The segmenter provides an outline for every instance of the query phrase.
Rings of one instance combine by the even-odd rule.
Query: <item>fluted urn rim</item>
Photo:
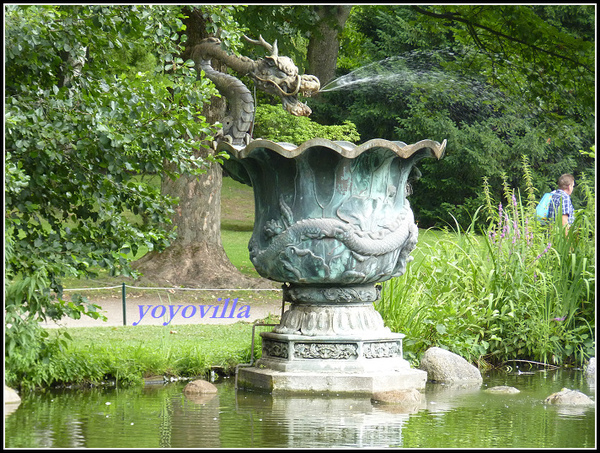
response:
[[[400,157],[405,159],[409,158],[419,151],[425,149],[429,149],[438,160],[443,157],[447,141],[445,138],[442,143],[428,139],[422,140],[413,144],[407,144],[401,141],[392,141],[384,139],[373,139],[359,145],[346,141],[334,141],[322,138],[313,138],[297,146],[291,143],[283,142],[274,142],[270,140],[260,139],[254,140],[245,146],[241,145],[234,145],[227,142],[220,142],[217,148],[217,152],[226,151],[239,159],[245,159],[254,149],[268,149],[275,152],[284,157],[292,159],[300,155],[307,150],[316,147],[326,147],[338,153],[343,157],[352,159],[373,148],[385,148],[395,153]]]

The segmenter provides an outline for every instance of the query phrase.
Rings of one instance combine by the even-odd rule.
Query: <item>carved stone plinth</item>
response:
[[[369,395],[376,392],[425,388],[427,375],[424,371],[411,369],[409,364],[403,357],[403,334],[391,332],[384,324],[382,317],[374,308],[373,303],[379,296],[378,290],[373,284],[367,285],[335,287],[284,285],[283,299],[291,304],[278,325],[270,332],[262,332],[262,355],[255,367],[238,369],[237,387],[274,393],[336,393]]]
[[[314,394],[334,393],[338,394],[369,395],[378,392],[424,388],[428,377],[425,371],[411,369],[409,364],[403,357],[403,334],[393,333],[384,326],[380,314],[373,309],[372,302],[343,304],[309,304],[296,301],[284,315],[280,324],[271,332],[262,332],[262,355],[255,367],[238,369],[237,385],[241,388],[284,394],[289,393]],[[280,333],[289,331],[295,333]]]
[[[273,331],[279,334],[284,334],[314,336],[353,336],[378,338],[383,335],[391,334],[390,329],[386,327],[380,314],[374,308],[372,303],[378,299],[378,291],[373,284],[357,286],[345,287],[324,287],[312,286],[308,287],[284,286],[283,296],[285,301],[291,302],[290,308],[283,314],[280,324]]]
[[[402,356],[402,340],[405,335],[390,333],[386,336],[375,339],[369,338],[338,336],[314,336],[278,334],[273,332],[262,332],[262,356],[257,363],[257,367],[264,367],[280,371],[308,371],[371,372],[381,370],[391,370],[408,368],[409,364]]]

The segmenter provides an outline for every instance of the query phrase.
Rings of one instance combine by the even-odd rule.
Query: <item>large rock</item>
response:
[[[473,366],[463,358],[447,350],[437,347],[433,347],[426,351],[421,361],[419,368],[427,372],[428,380],[433,382],[448,383],[482,383],[483,379],[477,367]]]
[[[204,405],[208,404],[212,400],[216,399],[218,391],[217,387],[209,382],[201,379],[192,381],[184,387],[183,392],[187,400],[197,404]]]
[[[485,391],[489,393],[500,394],[513,394],[520,393],[520,392],[517,388],[509,386],[496,386],[486,389]]]
[[[417,389],[409,389],[405,390],[395,390],[374,392],[371,398],[372,403],[380,404],[379,408],[387,412],[397,414],[405,414],[416,413],[427,407],[424,395]]]
[[[423,399],[423,395],[418,389],[411,389],[407,390],[398,390],[375,392],[372,396],[372,401],[387,404],[401,404],[412,405],[421,403]]]
[[[21,402],[21,399],[18,394],[15,390],[5,385],[4,390],[4,403],[7,404],[17,404]]]
[[[216,386],[209,382],[204,380],[194,380],[187,384],[183,390],[186,395],[212,394],[217,394],[218,390]]]
[[[594,401],[580,391],[564,388],[560,391],[552,394],[544,400],[544,403],[549,404],[563,405],[570,406],[582,406],[595,405]]]

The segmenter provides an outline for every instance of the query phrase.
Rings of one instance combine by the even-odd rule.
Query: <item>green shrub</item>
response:
[[[289,114],[283,110],[281,106],[267,105],[259,105],[256,109],[254,137],[266,139],[278,142],[287,142],[299,145],[310,139],[317,138],[323,138],[335,141],[341,141],[358,142],[360,138],[355,125],[349,121],[344,121],[342,125],[321,125],[311,120],[307,117],[297,117]]]
[[[175,329],[171,326],[133,326],[68,328],[72,341],[61,343],[61,333],[56,329],[40,329],[46,338],[45,345],[56,345],[56,349],[43,360],[16,363],[5,375],[7,385],[24,390],[65,385],[75,385],[94,386],[113,379],[118,387],[140,384],[144,377],[157,375],[190,377],[209,376],[211,369],[217,369],[224,374],[233,375],[236,365],[250,362],[252,324],[240,322],[232,325],[178,325]],[[254,347],[254,354],[260,354],[260,341]]]

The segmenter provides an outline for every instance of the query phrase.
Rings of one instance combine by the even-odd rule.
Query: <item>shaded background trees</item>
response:
[[[594,40],[595,21],[593,6],[472,6],[452,5],[435,7],[385,6],[354,6],[346,25],[341,45],[338,75],[348,73],[369,63],[395,57],[398,63],[396,70],[404,75],[388,82],[357,85],[353,90],[324,93],[315,108],[314,119],[327,123],[338,123],[342,118],[354,121],[363,140],[377,136],[410,142],[425,138],[448,139],[446,157],[438,163],[423,161],[420,167],[423,176],[415,186],[412,205],[420,226],[441,226],[451,221],[450,212],[464,225],[468,224],[470,215],[481,202],[481,177],[487,175],[495,193],[502,194],[501,181],[504,172],[513,187],[522,187],[518,168],[521,154],[530,158],[536,188],[542,193],[552,188],[561,173],[593,173],[593,160],[579,153],[594,144]],[[581,202],[578,194],[574,194],[575,203]]]

